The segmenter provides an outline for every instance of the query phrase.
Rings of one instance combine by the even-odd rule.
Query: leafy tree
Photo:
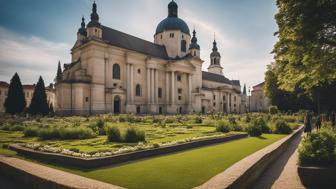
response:
[[[275,33],[280,40],[275,44],[273,52],[275,60],[272,70],[277,80],[278,89],[288,92],[292,92],[301,97],[305,95],[313,100],[315,105],[314,109],[319,111],[321,108],[327,111],[334,108],[328,104],[321,104],[322,99],[329,102],[334,100],[322,92],[327,88],[335,91],[336,75],[336,24],[335,20],[336,16],[336,1],[332,0],[277,0],[278,12],[275,17],[279,30]]]
[[[38,115],[36,114],[47,115],[49,112],[49,106],[47,100],[47,99],[44,82],[41,76],[40,76],[38,81],[35,87],[33,96],[31,102],[29,110],[32,115]]]
[[[9,88],[8,91],[8,95],[5,101],[4,106],[7,114],[8,113],[14,115],[14,114],[18,114],[22,113],[25,107],[26,107],[26,103],[22,85],[18,74],[16,73],[15,73],[10,82]]]

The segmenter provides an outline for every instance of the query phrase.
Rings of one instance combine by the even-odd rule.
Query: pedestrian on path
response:
[[[310,133],[311,131],[311,118],[309,112],[306,112],[304,119],[304,132],[306,133]]]
[[[320,130],[321,126],[321,117],[322,116],[318,115],[316,121],[315,126],[318,132]]]

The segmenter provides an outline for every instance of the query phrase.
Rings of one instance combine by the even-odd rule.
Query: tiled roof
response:
[[[35,87],[35,85],[22,85],[23,89],[29,89],[33,90]]]
[[[138,52],[149,55],[155,57],[166,59],[168,59],[168,56],[166,50],[164,46],[155,44],[151,42],[144,40],[128,34],[121,32],[105,26],[102,26],[102,36],[103,40],[112,45],[115,46]]]
[[[256,87],[260,87],[264,85],[264,82],[261,82],[263,83],[259,83],[258,85],[253,86],[253,88]]]
[[[202,79],[205,80],[213,81],[223,83],[227,83],[225,84],[240,86],[240,81],[238,80],[230,80],[223,75],[212,73],[204,71],[202,71]]]

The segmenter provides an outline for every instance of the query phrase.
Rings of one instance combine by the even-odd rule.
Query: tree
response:
[[[273,50],[275,62],[273,70],[277,79],[278,88],[284,91],[291,92],[299,91],[311,97],[315,105],[315,109],[320,110],[320,103],[322,98],[329,98],[327,101],[333,101],[328,96],[322,97],[321,89],[335,87],[336,77],[336,24],[335,20],[336,16],[336,1],[332,0],[277,0],[278,12],[275,17],[279,30],[275,33],[279,39],[275,45]],[[321,109],[330,109],[326,108]]]
[[[38,81],[35,87],[34,92],[29,109],[29,111],[32,115],[36,115],[38,114],[46,116],[49,112],[49,106],[47,100],[47,99],[44,82],[41,76],[40,76]]]
[[[243,90],[243,94],[246,95],[247,95],[246,90],[246,84],[244,84]]]
[[[58,66],[57,73],[55,78],[55,82],[58,82],[62,80],[62,71],[60,61],[58,62]]]
[[[8,113],[13,115],[15,114],[21,114],[26,106],[25,96],[24,94],[22,85],[18,74],[16,73],[15,73],[10,82],[9,88],[8,91],[8,95],[5,101],[4,106],[7,114]]]

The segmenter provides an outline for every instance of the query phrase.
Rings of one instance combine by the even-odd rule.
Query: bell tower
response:
[[[215,40],[214,40],[213,44],[212,53],[210,54],[210,58],[211,62],[209,68],[208,66],[208,71],[212,73],[219,74],[223,74],[223,67],[221,67],[220,61],[221,57],[220,53],[218,51],[217,44]]]
[[[101,39],[102,37],[102,33],[101,24],[99,22],[99,15],[97,13],[97,6],[95,2],[94,2],[92,6],[91,20],[90,21],[87,26],[87,35],[89,38],[92,37]]]

